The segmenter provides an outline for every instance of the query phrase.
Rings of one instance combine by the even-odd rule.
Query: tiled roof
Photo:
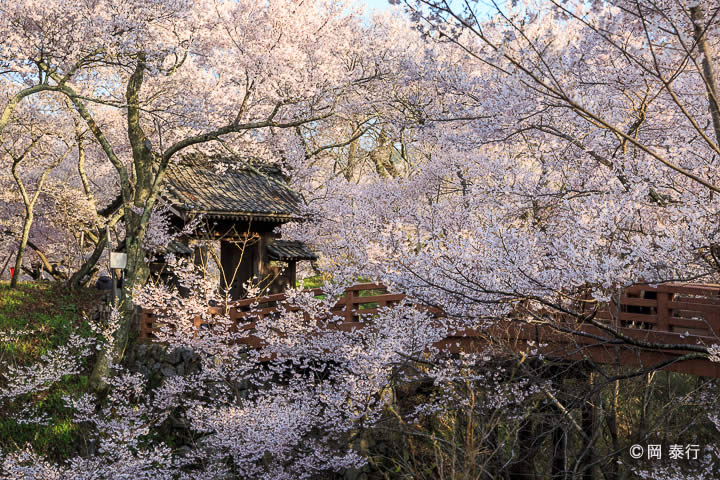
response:
[[[162,195],[176,208],[188,213],[201,213],[209,217],[283,222],[303,218],[300,210],[301,200],[298,194],[292,191],[278,168],[263,166],[244,165],[228,160],[213,159],[213,161],[198,160],[196,156],[193,160],[185,160],[173,165],[168,169]],[[218,165],[228,168],[217,170]]]
[[[181,256],[188,256],[193,255],[194,251],[186,245],[179,241],[174,240],[164,246],[162,246],[158,249],[158,253],[162,254],[166,254],[170,253]]]
[[[318,257],[303,243],[298,241],[280,240],[275,240],[270,243],[267,246],[268,257],[273,260],[279,260],[283,261],[290,260],[314,260]]]

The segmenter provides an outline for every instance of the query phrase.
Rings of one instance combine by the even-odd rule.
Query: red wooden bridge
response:
[[[709,361],[700,349],[720,342],[720,285],[688,284],[671,283],[656,286],[642,285],[631,286],[609,304],[586,303],[587,318],[583,321],[567,315],[546,315],[532,311],[532,321],[514,319],[504,320],[487,329],[458,331],[436,345],[453,353],[482,351],[494,344],[523,354],[533,350],[548,358],[568,360],[587,360],[600,364],[652,369],[659,368],[695,375],[720,378],[720,363]],[[380,308],[397,305],[406,295],[389,293],[381,284],[360,284],[349,288],[332,309],[333,314],[345,319],[336,327],[345,330],[371,325],[371,318]],[[287,304],[285,294],[267,296],[236,301],[232,304],[229,314],[237,328],[248,331],[249,336],[243,341],[249,345],[260,346],[259,339],[251,334],[256,319],[276,314],[279,304],[290,310],[298,308]],[[151,312],[143,311],[140,317],[140,338],[151,339],[157,326],[157,317]],[[429,309],[436,315],[443,315],[438,309]],[[320,295],[321,289],[313,289],[313,294]]]

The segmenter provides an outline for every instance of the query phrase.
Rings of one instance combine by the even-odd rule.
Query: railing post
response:
[[[139,327],[140,334],[140,338],[147,339],[145,338],[150,338],[149,325],[151,321],[150,317],[150,313],[146,310],[142,308],[140,316],[140,329]]]
[[[347,289],[345,293],[345,322],[353,322],[353,318],[354,314],[353,309],[353,300],[355,295],[355,291],[351,289]]]
[[[658,331],[668,332],[670,329],[669,325],[670,321],[670,313],[669,309],[668,304],[670,300],[670,292],[657,292],[657,322],[656,327]]]
[[[609,308],[608,310],[613,327],[617,330],[623,325],[620,320],[620,316],[622,311],[622,300],[626,293],[625,289],[619,287],[617,290],[617,299],[615,307],[614,312]]]

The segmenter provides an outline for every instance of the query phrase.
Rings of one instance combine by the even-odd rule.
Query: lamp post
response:
[[[127,254],[123,252],[114,252],[110,251],[110,265],[112,281],[112,302],[114,306],[121,295],[118,294],[118,280],[123,280],[123,271],[126,267],[127,263]],[[108,240],[108,244],[112,247],[109,227],[106,227],[106,235]]]

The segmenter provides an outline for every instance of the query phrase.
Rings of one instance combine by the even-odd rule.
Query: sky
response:
[[[385,9],[388,8],[392,7],[389,2],[388,0],[364,0],[364,3],[373,8]]]
[[[388,0],[366,0],[362,3],[365,3],[367,5],[372,8],[379,9],[383,9],[388,8],[389,4]]]
[[[394,7],[398,9],[398,7],[389,3],[388,0],[358,0],[358,3],[363,3],[372,9],[381,10],[388,10]]]

